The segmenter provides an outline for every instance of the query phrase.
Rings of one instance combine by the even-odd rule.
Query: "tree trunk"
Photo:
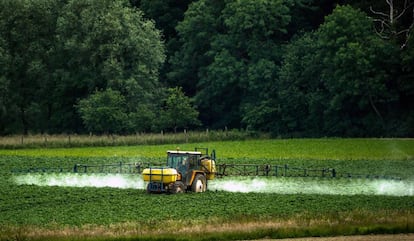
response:
[[[384,126],[384,122],[383,118],[381,114],[375,105],[375,104],[372,99],[372,97],[373,96],[369,95],[369,101],[372,108],[380,120],[382,125]]]

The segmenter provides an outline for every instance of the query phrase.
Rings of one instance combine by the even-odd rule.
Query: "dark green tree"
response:
[[[168,96],[165,101],[165,106],[161,113],[160,120],[160,127],[163,129],[173,129],[175,133],[178,128],[187,128],[196,126],[200,125],[200,121],[198,119],[199,112],[194,108],[189,97],[185,96],[185,95],[180,87],[174,88],[168,88]]]
[[[3,36],[0,38],[1,66],[0,80],[2,83],[2,94],[3,98],[2,111],[5,118],[0,122],[8,127],[0,131],[28,134],[29,130],[44,131],[48,127],[50,118],[50,108],[55,99],[52,99],[52,95],[46,94],[51,92],[54,80],[50,70],[54,60],[52,57],[55,47],[55,27],[59,3],[55,1],[44,0],[38,1],[25,1],[27,0],[13,1],[6,0],[1,2],[0,11],[0,30]]]
[[[9,102],[10,98],[7,96],[10,94],[9,91],[10,80],[6,77],[7,69],[7,64],[10,60],[9,61],[10,56],[6,48],[6,43],[4,39],[0,36],[0,73],[4,73],[0,75],[0,134],[9,132],[7,131],[9,127],[10,124],[8,120],[9,113],[8,112],[10,104]]]
[[[349,136],[380,135],[387,132],[387,124],[389,120],[389,106],[397,97],[394,89],[395,81],[392,77],[394,67],[398,62],[395,46],[379,38],[373,30],[373,21],[364,13],[349,6],[338,6],[315,33],[305,34],[294,41],[287,48],[279,78],[274,84],[272,88],[274,96],[263,101],[256,112],[268,118],[256,120],[252,111],[249,117],[250,124],[259,124],[268,123],[267,129],[273,130],[274,134],[321,136],[319,135]]]
[[[414,106],[410,103],[414,103],[414,40],[414,30],[412,30],[411,34],[410,34],[405,47],[401,52],[401,72],[398,79],[398,85],[397,87],[399,96],[398,101],[394,107],[393,105],[393,109],[399,112],[394,118],[397,120],[393,124],[395,128],[400,130],[398,135],[403,136],[414,136]]]
[[[63,1],[44,0],[34,1],[25,0],[13,1],[6,0],[0,2],[0,49],[1,113],[1,133],[56,132],[79,132],[83,131],[82,122],[74,107],[78,100],[87,97],[96,89],[111,88],[118,91],[125,97],[127,110],[130,114],[145,109],[155,112],[159,106],[158,95],[163,91],[158,82],[158,71],[165,58],[160,32],[156,30],[153,22],[144,19],[140,11],[131,7],[129,2],[121,0],[113,1],[106,0],[102,1],[94,0],[81,1],[77,0]],[[130,131],[142,128],[130,124]]]
[[[170,53],[169,60],[172,69],[167,73],[168,81],[173,85],[182,86],[185,92],[191,96],[194,96],[197,90],[197,85],[201,69],[207,66],[211,61],[211,57],[207,56],[213,37],[218,34],[221,30],[219,17],[224,6],[224,2],[220,0],[203,1],[193,2],[185,13],[184,20],[177,25],[176,29],[178,33],[178,39],[180,47],[176,52]]]
[[[291,1],[274,1],[262,0],[260,1],[199,1],[192,4],[185,14],[185,18],[177,27],[180,39],[183,44],[179,52],[171,59],[174,71],[169,74],[170,78],[176,79],[178,83],[187,83],[182,85],[186,91],[191,94],[195,93],[196,103],[201,112],[200,116],[205,125],[216,127],[240,127],[240,122],[243,106],[253,101],[262,91],[264,84],[275,76],[282,54],[282,45],[288,38],[287,26],[291,18],[290,13]]]
[[[165,43],[167,55],[171,55],[179,49],[180,45],[177,39],[177,34],[176,27],[178,22],[182,21],[184,17],[184,13],[187,9],[189,5],[194,0],[182,0],[178,1],[174,0],[138,0],[136,1],[132,0],[133,4],[138,7],[144,12],[144,17],[154,20],[157,29],[161,30],[163,39]],[[167,60],[162,67],[160,71],[160,81],[166,84],[171,87],[177,86],[177,83],[167,81],[169,80],[166,76],[166,74],[172,71],[170,63]]]
[[[141,105],[153,110],[153,104],[157,99],[157,94],[159,90],[158,71],[165,58],[163,45],[159,31],[155,29],[154,23],[144,19],[141,11],[135,8],[131,8],[128,1],[96,0],[90,0],[84,1],[72,0],[65,5],[59,18],[57,31],[58,35],[60,59],[61,66],[56,72],[59,83],[59,95],[63,97],[61,111],[66,114],[65,119],[73,120],[60,128],[76,129],[78,119],[77,114],[70,103],[74,103],[80,98],[85,98],[96,89],[104,89],[109,88],[119,91],[126,99],[126,105],[128,113],[136,112]]]
[[[189,5],[194,0],[182,0],[178,1],[172,0],[140,0],[138,1],[132,1],[134,6],[138,7],[143,11],[146,18],[154,20],[157,28],[162,31],[163,38],[167,43],[176,37],[177,33],[175,29],[179,21],[183,20],[184,13],[187,9]]]
[[[319,47],[314,33],[307,33],[299,37],[294,38],[286,48],[283,63],[278,77],[269,83],[269,87],[263,93],[262,100],[247,110],[243,120],[249,128],[273,133],[275,135],[290,135],[294,136],[317,135],[323,126],[323,112],[326,108],[324,100],[327,94],[326,89],[320,80],[320,74],[323,67],[320,64],[319,51]]]
[[[327,17],[325,22],[318,31],[318,40],[321,47],[321,59],[323,68],[321,79],[331,95],[325,113],[325,127],[328,134],[335,135],[379,135],[386,131],[385,115],[386,107],[396,96],[392,88],[387,88],[394,85],[396,80],[392,78],[393,66],[398,63],[396,47],[378,37],[373,31],[373,21],[364,13],[347,6],[336,8],[333,14]]]
[[[78,105],[76,106],[78,111],[87,130],[94,133],[101,134],[109,134],[120,133],[126,129],[128,120],[128,116],[125,108],[126,104],[125,98],[121,94],[120,92],[109,89],[102,91],[97,91],[86,99],[80,100]]]

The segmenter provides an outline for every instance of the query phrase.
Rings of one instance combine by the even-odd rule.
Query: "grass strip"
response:
[[[196,224],[185,221],[168,220],[158,223],[154,226],[149,226],[138,223],[128,223],[114,224],[105,226],[87,225],[80,227],[61,227],[45,228],[33,226],[0,226],[0,240],[55,240],[59,241],[74,240],[88,240],[92,241],[111,240],[194,240],[206,241],[221,240],[241,240],[271,238],[327,237],[331,236],[381,234],[414,233],[414,213],[407,212],[387,211],[376,213],[364,211],[362,216],[360,211],[355,211],[339,213],[337,217],[330,215],[320,215],[312,218],[307,214],[300,214],[293,218],[285,220],[281,219],[275,220],[250,220],[234,221],[217,219]]]
[[[239,240],[262,239],[268,238],[271,239],[315,237],[348,236],[357,235],[387,234],[414,233],[414,226],[408,226],[404,224],[368,224],[363,226],[359,225],[349,225],[337,224],[335,225],[318,225],[307,227],[300,226],[294,227],[284,227],[266,228],[254,226],[254,229],[247,229],[244,225],[242,230],[235,230],[221,231],[217,226],[217,230],[194,233],[145,233],[141,233],[127,232],[123,234],[109,234],[99,229],[95,230],[79,230],[74,233],[67,231],[41,230],[41,234],[36,235],[30,232],[30,230],[23,228],[9,228],[0,238],[0,240],[34,240],[32,241],[42,240],[46,241],[87,240],[93,241],[110,240],[180,240],[208,241],[219,240]]]
[[[414,160],[414,139],[340,139],[329,138],[325,139],[262,139],[238,141],[223,141],[201,142],[182,144],[146,145],[135,146],[97,147],[57,148],[45,148],[23,149],[11,150],[13,149],[0,149],[0,155],[28,156],[37,157],[61,157],[65,156],[80,157],[156,157],[161,158],[166,156],[166,151],[179,147],[182,150],[194,150],[195,147],[207,147],[210,151],[215,149],[218,158],[232,158],[236,163],[240,158],[269,159],[301,159],[324,160]]]
[[[235,130],[208,130],[204,131],[188,131],[173,133],[153,133],[129,135],[87,135],[69,134],[47,135],[49,134],[2,136],[0,138],[0,149],[17,149],[40,148],[61,148],[84,147],[115,146],[148,145],[177,144],[215,141],[234,140],[244,140],[254,138],[267,138],[268,135],[259,133]]]

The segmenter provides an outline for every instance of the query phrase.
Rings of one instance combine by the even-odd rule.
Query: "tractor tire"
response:
[[[184,183],[180,181],[176,181],[173,185],[172,189],[170,191],[171,195],[172,194],[184,193],[185,189],[185,187]]]
[[[198,174],[195,177],[191,187],[193,192],[205,192],[207,188],[207,184],[206,177],[204,175]]]

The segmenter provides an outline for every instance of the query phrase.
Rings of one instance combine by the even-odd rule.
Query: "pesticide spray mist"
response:
[[[19,175],[14,177],[14,181],[19,185],[26,185],[49,186],[83,187],[106,187],[128,189],[128,188],[135,189],[144,189],[144,183],[140,175],[124,174],[79,174],[71,173],[49,174],[37,174],[33,174]]]
[[[414,181],[357,179],[320,179],[304,178],[238,177],[229,178],[229,177],[215,179],[208,183],[208,189],[214,191],[240,192],[245,193],[251,192],[256,193],[300,194],[344,195],[378,195],[401,196],[414,196]],[[14,181],[20,185],[55,186],[86,187],[103,187],[139,189],[145,189],[146,184],[144,182],[141,175],[131,174],[82,174],[69,173],[65,174],[33,174],[19,175],[14,177]]]
[[[292,194],[312,194],[335,195],[378,195],[401,196],[414,196],[414,181],[386,180],[360,179],[323,179],[301,178],[258,178],[238,177],[230,179],[219,179],[213,182],[209,186],[209,190],[217,190],[248,193],[248,192],[267,193]]]

